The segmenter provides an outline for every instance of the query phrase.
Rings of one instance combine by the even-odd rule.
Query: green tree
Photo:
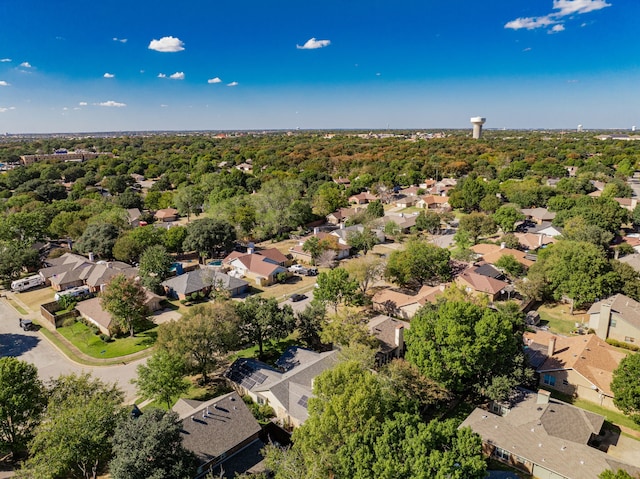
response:
[[[640,424],[640,354],[630,354],[622,360],[617,368],[614,372],[611,384],[611,389],[614,394],[614,403],[619,409],[632,418],[635,422]]]
[[[317,259],[320,255],[324,249],[322,244],[320,240],[317,236],[310,236],[304,243],[302,247],[303,251],[311,255],[311,263],[315,265]]]
[[[451,274],[450,263],[450,254],[448,250],[420,240],[413,240],[408,243],[404,251],[393,251],[388,260],[385,276],[401,285],[418,289],[423,285],[449,280]]]
[[[164,244],[168,251],[179,254],[183,252],[183,243],[187,235],[187,229],[182,226],[173,226],[167,230],[164,240]]]
[[[335,183],[331,182],[322,184],[318,189],[313,199],[313,209],[314,213],[322,217],[323,217],[342,207],[346,207],[348,202],[344,195],[344,191]]]
[[[166,230],[162,228],[158,228],[151,225],[134,228],[126,232],[119,237],[115,243],[113,249],[113,256],[118,260],[130,263],[135,263],[139,261],[141,256],[144,251],[153,246],[161,245],[165,242]]]
[[[503,270],[506,274],[512,278],[516,278],[521,276],[524,274],[525,270],[524,266],[512,255],[503,255],[496,261],[495,266]]]
[[[305,309],[296,313],[296,328],[299,333],[299,339],[303,344],[312,349],[319,349],[322,345],[320,334],[327,321],[326,318],[326,308],[322,303],[314,301],[307,305]]]
[[[232,250],[236,239],[236,235],[234,227],[227,222],[211,218],[203,218],[205,219],[196,220],[187,226],[187,235],[183,243],[184,249],[190,251],[197,251],[202,259],[206,257],[215,257],[221,253],[227,253]]]
[[[0,241],[0,280],[4,284],[5,288],[9,288],[11,282],[20,277],[25,268],[34,269],[40,267],[40,259],[37,250],[27,245],[17,242],[4,242]]]
[[[635,478],[625,471],[619,468],[616,472],[608,469],[599,474],[598,477],[600,479],[637,479],[638,476]]]
[[[455,189],[451,192],[449,202],[453,208],[459,208],[468,213],[472,211],[476,211],[480,208],[480,203],[486,194],[484,180],[475,176],[471,175],[458,183]]]
[[[491,216],[497,225],[501,228],[504,233],[509,233],[513,232],[515,227],[515,223],[518,221],[524,220],[525,216],[519,211],[515,208],[511,206],[502,206]]]
[[[135,333],[135,327],[139,325],[146,320],[149,314],[149,310],[145,304],[146,300],[146,293],[140,284],[134,278],[129,278],[122,274],[113,277],[100,295],[100,302],[105,311],[109,312],[120,328],[125,331],[129,331],[130,336],[133,337]]]
[[[91,252],[100,257],[109,259],[112,255],[112,251],[119,233],[118,229],[114,225],[106,223],[93,223],[88,225],[84,232],[75,244],[75,249],[80,252],[87,254]]]
[[[361,231],[357,231],[349,233],[347,238],[347,242],[352,250],[358,251],[362,251],[365,256],[379,241],[376,235],[369,228],[365,228]]]
[[[366,210],[367,214],[370,218],[379,218],[384,216],[384,208],[382,203],[380,200],[376,200],[369,203]]]
[[[164,323],[159,327],[157,342],[158,348],[166,350],[169,355],[182,358],[187,367],[187,371],[202,374],[202,382],[206,383],[210,374],[214,371],[223,355],[236,348],[240,342],[240,320],[232,304],[227,302],[217,302],[193,306],[180,320]]]
[[[420,231],[427,231],[432,234],[434,234],[440,230],[441,224],[441,216],[436,212],[427,210],[425,211],[420,211],[416,219],[416,228]]]
[[[502,201],[494,194],[487,194],[481,201],[479,205],[480,209],[484,212],[488,214],[494,213],[502,206]]]
[[[259,351],[259,357],[263,357],[265,341],[282,339],[286,338],[295,329],[295,319],[291,306],[285,305],[281,308],[275,298],[268,298],[255,296],[251,296],[244,301],[236,304],[236,309],[241,321],[241,328],[242,334],[247,342],[258,345]]]
[[[172,407],[174,398],[187,392],[190,387],[190,383],[184,377],[186,370],[183,356],[170,354],[164,349],[157,349],[151,357],[147,360],[146,364],[142,364],[137,367],[137,380],[132,381],[136,384],[138,393],[145,398],[152,398],[166,404],[168,410]]]
[[[136,418],[129,418],[120,423],[116,429],[113,438],[113,458],[109,464],[110,476],[114,479],[148,478],[159,479],[184,479],[194,477],[197,471],[197,458],[193,453],[185,449],[182,444],[181,425],[177,414],[173,411],[165,412],[157,409],[153,409]]]
[[[0,218],[0,239],[8,241],[17,241],[26,244],[28,244],[45,239],[50,220],[41,209],[34,211],[21,211],[10,214]]]
[[[183,215],[187,214],[187,221],[190,221],[190,215],[194,214],[198,215],[202,210],[202,206],[204,201],[204,196],[200,189],[192,184],[178,189],[174,195],[173,199],[180,214]]]
[[[320,337],[323,343],[338,345],[342,348],[351,347],[364,346],[369,349],[369,357],[373,357],[375,353],[374,348],[379,345],[377,339],[371,335],[367,327],[367,321],[361,312],[349,309],[336,314],[327,322],[323,326]]]
[[[508,377],[513,379],[511,386],[515,386],[521,378],[517,373],[522,370],[521,339],[519,339],[524,323],[521,314],[510,311],[494,311],[471,303],[454,301],[449,303],[443,301],[434,306],[426,306],[420,310],[412,320],[410,330],[406,332],[407,360],[417,366],[423,374],[450,390],[457,393],[471,392],[475,387],[481,393],[491,386],[495,378]]]
[[[327,272],[320,273],[317,278],[317,286],[314,292],[314,298],[325,304],[329,304],[334,308],[334,312],[337,313],[338,307],[341,303],[347,305],[352,303],[356,297],[358,286],[357,281],[350,277],[348,272],[343,268],[336,268]]]
[[[52,479],[59,477],[70,477],[86,479],[96,479],[106,465],[111,456],[111,441],[116,427],[127,412],[122,408],[123,394],[116,386],[108,385],[88,374],[61,376],[53,382],[45,414],[41,423],[35,430],[35,435],[29,446],[31,455],[24,467],[31,478]]]
[[[350,277],[357,281],[361,295],[365,295],[374,282],[382,278],[386,266],[385,262],[382,258],[371,255],[352,259],[344,265],[344,269],[346,269]]]
[[[156,245],[148,248],[143,252],[140,258],[139,270],[144,286],[150,290],[155,292],[159,292],[161,282],[168,276],[170,267],[173,262],[172,258],[168,253],[165,247],[161,245]]]
[[[34,428],[38,425],[46,404],[46,399],[44,387],[38,376],[37,368],[31,364],[12,357],[2,357],[0,363],[0,453],[9,452],[13,455],[24,450],[32,437]]]
[[[482,213],[474,212],[460,218],[459,229],[468,233],[473,244],[476,244],[480,236],[487,236],[497,232],[496,224],[492,217]]]

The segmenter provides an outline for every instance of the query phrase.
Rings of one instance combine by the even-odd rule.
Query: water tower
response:
[[[483,124],[486,122],[486,118],[482,117],[473,117],[469,119],[471,120],[470,121],[473,125],[473,137],[474,139],[478,139],[481,137]]]

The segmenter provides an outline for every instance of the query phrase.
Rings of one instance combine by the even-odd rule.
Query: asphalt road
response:
[[[136,377],[136,366],[146,360],[142,359],[123,365],[98,367],[84,366],[71,361],[48,341],[43,335],[35,331],[23,331],[19,325],[19,314],[4,300],[0,299],[0,357],[11,356],[34,364],[38,369],[40,377],[44,382],[63,374],[80,373],[86,372],[109,383],[117,383],[125,393],[125,402],[132,403],[136,396],[135,386],[129,381]]]
[[[287,304],[291,306],[294,312],[294,313],[299,312],[304,310],[307,306],[313,299],[313,290],[303,293],[306,297],[305,299],[295,302],[291,301],[291,298],[281,302],[282,305]]]

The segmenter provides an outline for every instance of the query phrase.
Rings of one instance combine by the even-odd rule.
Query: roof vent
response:
[[[195,417],[193,414],[191,417],[192,422],[193,421],[195,421]]]
[[[560,450],[562,451],[566,450],[566,446],[564,445],[563,445]]]

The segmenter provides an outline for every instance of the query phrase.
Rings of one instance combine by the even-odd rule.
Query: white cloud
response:
[[[222,81],[219,77],[215,77],[215,78],[208,79],[207,82],[210,84],[214,84],[221,83]]]
[[[166,104],[161,104],[160,107],[165,108],[169,106]]]
[[[310,39],[303,45],[297,45],[295,46],[299,49],[317,49],[325,47],[330,45],[330,40],[317,40],[315,37]]]
[[[8,111],[15,110],[15,107],[0,107],[0,113],[3,113]]]
[[[108,78],[108,79],[116,77],[115,76],[115,74],[109,73],[108,72],[103,75],[104,78]]]
[[[24,62],[20,64],[20,67],[27,68],[32,68],[32,65],[28,62]]]
[[[7,82],[3,80],[0,80],[0,87],[4,87],[9,86],[11,85]]]
[[[237,81],[233,81],[233,82],[227,84],[227,86],[232,87],[234,87],[238,85],[238,82]]]
[[[157,76],[157,78],[165,78],[167,77],[166,74],[162,73],[159,73]]]
[[[126,107],[126,104],[124,103],[118,102],[111,100],[103,102],[97,104],[98,106],[109,107]]]
[[[532,50],[532,48],[531,47],[527,47],[522,50],[524,52],[528,52]]]
[[[83,102],[79,102],[79,106],[87,106],[88,104],[87,102],[81,101]]]
[[[159,40],[154,39],[149,43],[148,49],[154,50],[160,52],[178,52],[184,50],[184,43],[179,39],[172,36],[163,37]]]
[[[564,31],[563,19],[570,16],[592,12],[611,6],[606,0],[553,0],[552,12],[544,16],[532,17],[521,17],[506,23],[503,28],[518,30],[518,29],[524,29],[532,30],[533,29],[551,27],[548,33],[556,33]]]
[[[128,40],[125,38],[123,38],[113,37],[113,41],[114,41],[122,43],[126,43]]]
[[[170,79],[177,80],[184,80],[185,76],[184,72],[175,72],[169,76]]]
[[[2,58],[1,60],[0,58],[0,62],[4,63],[5,62],[9,62],[13,61],[9,58]]]

